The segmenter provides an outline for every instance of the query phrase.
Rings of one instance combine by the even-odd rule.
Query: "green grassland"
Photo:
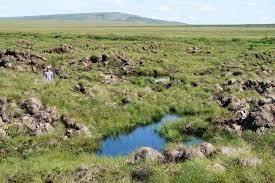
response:
[[[249,130],[240,136],[220,132],[211,124],[212,119],[232,115],[228,110],[219,106],[216,100],[212,97],[214,86],[233,78],[242,79],[271,80],[275,78],[275,62],[267,63],[252,56],[255,53],[270,52],[275,55],[275,27],[252,27],[184,26],[180,27],[166,26],[160,26],[94,25],[88,25],[83,23],[45,22],[0,21],[0,50],[13,49],[20,51],[27,51],[43,56],[48,60],[44,65],[51,65],[70,76],[68,79],[57,78],[51,83],[43,81],[42,74],[26,70],[20,72],[15,70],[0,68],[0,95],[18,102],[26,97],[33,96],[39,99],[47,106],[55,106],[60,113],[68,115],[88,127],[92,134],[91,138],[75,137],[68,140],[63,139],[63,127],[59,126],[53,133],[35,137],[22,134],[0,139],[0,182],[44,182],[48,179],[54,182],[75,182],[70,173],[80,166],[84,165],[103,169],[101,175],[95,175],[94,182],[131,182],[131,171],[138,169],[145,169],[152,172],[146,181],[151,182],[275,182],[275,168],[274,149],[275,135],[273,131],[259,137]],[[209,159],[188,161],[175,164],[158,164],[144,163],[136,165],[127,165],[125,157],[117,158],[99,157],[95,155],[95,150],[99,148],[99,143],[101,139],[107,136],[131,129],[138,125],[148,124],[171,111],[183,116],[183,119],[167,125],[159,132],[169,140],[168,148],[189,138],[178,130],[181,126],[192,123],[193,128],[203,128],[207,131],[202,137],[216,146],[230,145],[246,147],[250,149],[250,153],[263,159],[263,164],[257,168],[247,168],[234,163],[232,159],[216,155]],[[79,61],[85,57],[104,54],[112,55],[123,55],[133,61],[138,74],[132,74],[121,76],[127,82],[119,82],[111,84],[102,83],[102,73],[112,73],[117,68],[94,65],[90,71],[85,71],[79,65],[70,66],[69,62],[73,60]],[[153,77],[156,73],[160,76],[170,76],[182,82],[168,89],[153,82]],[[73,45],[74,49],[71,53],[58,54],[45,52],[45,51],[63,44]],[[222,76],[221,65],[234,66],[234,71],[243,71],[243,76]],[[221,162],[226,168],[226,172],[215,172],[207,168],[216,162]],[[88,88],[88,94],[83,94],[74,90],[74,86],[80,82]],[[258,97],[258,93],[251,91],[246,91],[242,93],[235,93],[240,97],[253,96]],[[203,52],[198,54],[187,53],[186,49],[193,46],[197,47]],[[26,47],[17,42],[29,39],[34,45]],[[270,75],[262,75],[262,66],[272,71]],[[126,97],[131,100],[131,104],[123,105],[120,101]],[[138,64],[143,61],[143,65]],[[211,73],[206,72],[211,69]]]

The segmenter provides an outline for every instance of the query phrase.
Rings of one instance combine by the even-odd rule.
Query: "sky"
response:
[[[275,0],[42,0],[0,0],[0,17],[22,16],[55,14],[74,13],[105,12],[121,12],[144,16],[146,17],[166,20],[183,22],[191,24],[260,24],[275,23]]]

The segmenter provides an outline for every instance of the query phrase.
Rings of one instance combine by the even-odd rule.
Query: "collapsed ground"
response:
[[[95,36],[88,34],[72,34],[0,33],[0,110],[0,155],[1,159],[0,176],[3,181],[28,182],[92,181],[104,182],[114,182],[118,180],[125,182],[136,181],[167,182],[194,181],[201,182],[207,180],[211,182],[273,182],[275,178],[274,145],[275,110],[274,97],[275,42],[274,37],[250,38],[238,38],[230,37],[220,38],[168,36]],[[110,158],[98,157],[94,154],[99,147],[100,140],[107,136],[116,134],[153,121],[170,112],[182,115],[183,119],[167,125],[160,130],[160,134],[170,140],[163,154],[150,149],[141,149],[134,155],[134,161],[129,158]],[[180,144],[192,135],[199,136],[208,142],[197,147],[187,149]],[[42,70],[51,64],[56,77],[54,82],[48,82],[43,79]],[[170,77],[169,81],[155,82],[155,78]]]

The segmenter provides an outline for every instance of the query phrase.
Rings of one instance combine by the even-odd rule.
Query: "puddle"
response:
[[[170,82],[170,77],[166,76],[164,77],[160,77],[154,78],[154,82],[157,84],[164,84]]]
[[[166,123],[175,121],[181,118],[177,115],[170,114],[166,114],[162,119],[153,124],[147,126],[141,127],[139,127],[134,130],[129,134],[122,134],[116,137],[111,137],[104,140],[101,145],[101,149],[97,154],[101,156],[109,156],[113,157],[118,156],[124,156],[130,154],[136,150],[141,147],[150,147],[155,149],[159,151],[161,151],[165,148],[166,140],[162,137],[161,137],[157,131],[163,125]]]

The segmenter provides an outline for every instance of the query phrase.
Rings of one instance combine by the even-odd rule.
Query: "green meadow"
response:
[[[275,76],[275,26],[158,26],[119,24],[90,24],[81,22],[25,21],[0,21],[0,51],[10,49],[22,52],[28,52],[42,56],[48,59],[41,65],[46,66],[50,65],[68,77],[64,78],[56,77],[52,83],[44,80],[40,71],[34,72],[29,69],[12,69],[0,67],[0,96],[17,103],[28,97],[34,97],[42,101],[44,105],[56,108],[60,114],[68,115],[77,122],[86,126],[91,132],[91,137],[77,136],[64,140],[64,126],[60,124],[50,133],[37,136],[28,135],[15,128],[9,128],[7,137],[0,137],[0,182],[90,182],[75,175],[78,167],[83,166],[91,167],[90,175],[93,182],[133,182],[133,172],[141,169],[145,177],[144,182],[275,182],[275,153],[274,149],[275,135],[274,130],[260,136],[250,130],[245,130],[241,136],[225,132],[212,124],[215,119],[233,116],[228,108],[221,107],[213,96],[215,86],[233,79],[240,80],[274,80]],[[164,164],[147,162],[131,165],[126,163],[127,157],[100,157],[95,154],[100,147],[101,140],[109,136],[133,129],[138,126],[149,124],[159,119],[166,113],[176,113],[183,118],[163,126],[158,133],[167,139],[166,149],[172,148],[188,140],[190,136],[182,132],[182,128],[187,125],[191,125],[192,130],[203,129],[202,138],[216,147],[229,146],[236,146],[250,149],[242,156],[256,156],[263,160],[259,167],[246,167],[236,163],[234,158],[217,154],[209,158],[189,160],[177,163],[170,163]],[[84,70],[81,61],[84,57],[99,56],[106,53],[113,59],[120,55],[130,60],[135,72],[122,73],[120,66],[115,64],[115,59],[109,65],[93,64],[90,70]],[[260,94],[253,90],[243,91],[226,91],[224,95],[233,95],[241,99],[249,97],[260,98]],[[168,76],[178,82],[169,87],[154,82],[155,76],[159,77]],[[67,44],[73,47],[72,51],[60,54],[46,52],[63,44]],[[269,52],[274,57],[271,62],[256,58],[254,54]],[[227,75],[221,68],[230,66],[232,72],[241,72],[241,75]],[[212,165],[218,162],[225,167],[225,171],[216,171],[211,169]],[[113,75],[120,79],[109,83],[104,82],[105,76]],[[86,94],[75,90],[75,86],[80,83],[86,87]],[[193,54],[186,51],[194,46],[200,51]],[[32,42],[28,46],[20,44],[24,39]],[[121,102],[125,98],[130,99],[128,105]],[[263,74],[263,67],[268,70],[270,74]]]

